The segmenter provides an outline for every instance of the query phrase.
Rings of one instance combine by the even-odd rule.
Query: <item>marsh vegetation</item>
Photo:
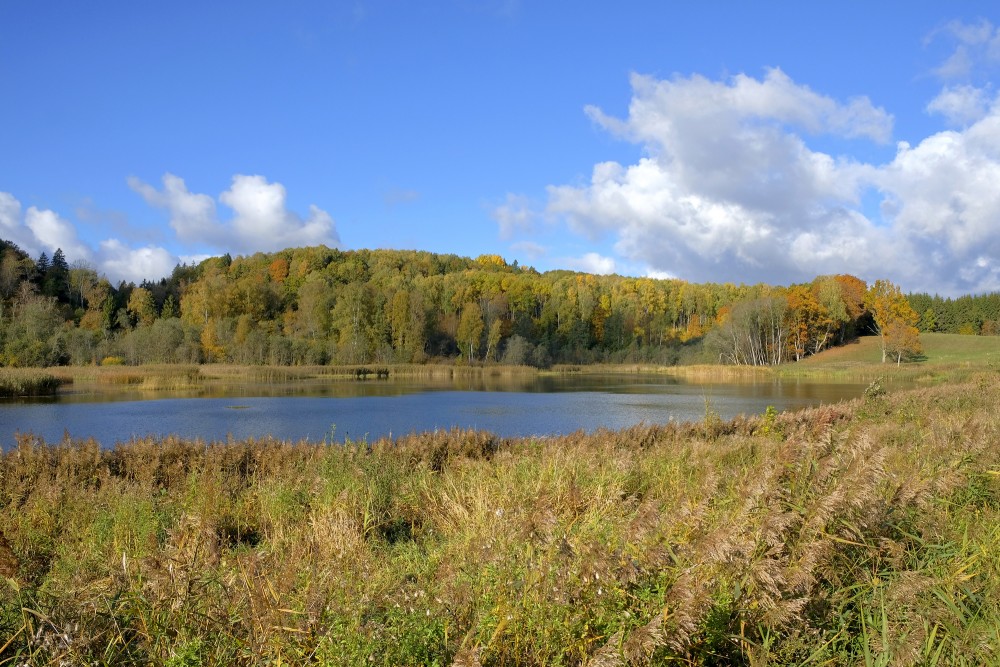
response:
[[[0,625],[2,664],[256,664],[262,661],[353,665],[876,664],[985,664],[995,656],[1000,639],[1000,421],[996,413],[1000,387],[995,367],[919,390],[888,394],[877,385],[855,402],[725,421],[709,413],[703,421],[546,438],[504,439],[483,432],[451,431],[335,446],[261,440],[215,443],[170,438],[139,440],[108,450],[93,442],[42,443],[28,435],[0,459]]]

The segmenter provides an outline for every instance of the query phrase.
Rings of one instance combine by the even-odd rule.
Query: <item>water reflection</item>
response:
[[[464,377],[453,379],[409,379],[349,381],[308,380],[285,384],[220,384],[187,394],[132,391],[90,392],[73,389],[53,399],[0,403],[0,442],[5,449],[14,443],[14,433],[34,433],[51,442],[60,440],[67,431],[74,438],[93,437],[107,447],[134,437],[172,435],[209,440],[272,436],[285,439],[314,441],[376,438],[451,427],[486,429],[505,436],[542,435],[605,428],[617,429],[640,423],[701,420],[709,409],[726,419],[740,414],[761,414],[768,405],[789,409],[855,398],[862,394],[865,384],[794,381],[688,383],[673,377],[632,375],[573,375],[526,377]]]

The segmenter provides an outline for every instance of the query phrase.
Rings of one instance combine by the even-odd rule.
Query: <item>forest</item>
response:
[[[949,299],[923,294],[903,295],[897,286],[881,280],[870,286],[852,275],[819,276],[810,283],[786,286],[705,283],[556,271],[540,272],[493,254],[470,258],[410,250],[340,250],[319,246],[233,257],[228,254],[191,265],[178,265],[167,279],[113,285],[86,262],[69,262],[61,250],[33,258],[12,243],[0,240],[0,366],[30,366],[220,362],[253,365],[447,363],[532,365],[645,362],[669,365],[692,362],[768,365],[797,360],[865,334],[881,334],[883,358],[898,362],[919,356],[918,330],[987,335],[1000,334],[1000,293]]]

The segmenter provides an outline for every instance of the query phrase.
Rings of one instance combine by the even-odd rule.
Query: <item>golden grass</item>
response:
[[[257,440],[221,443],[145,438],[105,451],[92,440],[44,444],[27,435],[0,459],[0,570],[0,664],[305,664],[454,665],[987,664],[995,657],[1000,633],[1000,427],[998,374],[993,370],[957,383],[889,394],[873,390],[857,401],[793,413],[535,439],[506,439],[475,431],[439,432],[344,446]]]
[[[60,378],[51,373],[35,369],[7,368],[0,368],[0,397],[19,397],[42,396],[55,394],[59,386],[68,381]]]
[[[77,366],[53,367],[45,370],[65,382],[71,382],[82,387],[111,388],[127,387],[150,391],[189,390],[199,387],[204,378],[200,374],[199,367],[191,364],[160,364],[137,366]]]

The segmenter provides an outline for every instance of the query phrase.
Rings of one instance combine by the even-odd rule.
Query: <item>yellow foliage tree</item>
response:
[[[919,331],[916,327],[919,317],[896,285],[887,280],[877,280],[867,291],[864,302],[865,306],[871,314],[879,336],[883,363],[891,353],[899,364],[903,358],[914,356],[920,353]]]
[[[141,287],[136,287],[132,292],[128,301],[127,310],[137,321],[140,326],[151,326],[157,315],[154,299],[152,294],[148,289]]]

